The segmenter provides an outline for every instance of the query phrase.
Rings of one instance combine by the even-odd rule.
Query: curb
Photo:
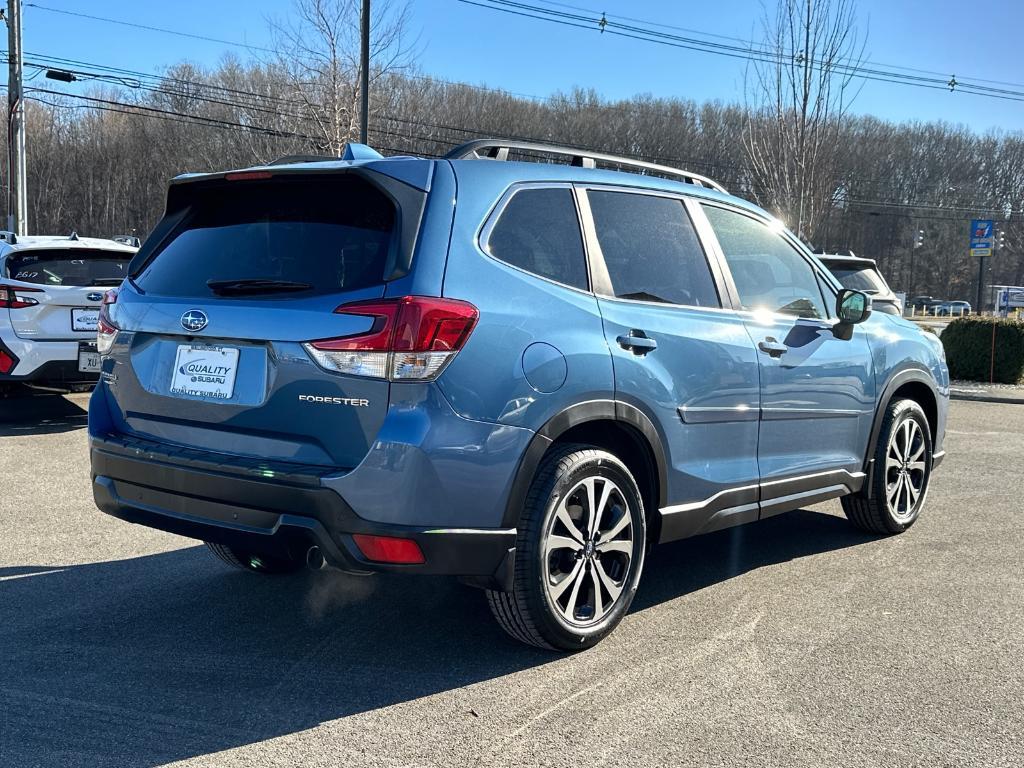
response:
[[[950,397],[951,400],[982,402],[1024,405],[1024,398],[1010,397],[1001,397],[981,394],[955,393],[951,392]]]

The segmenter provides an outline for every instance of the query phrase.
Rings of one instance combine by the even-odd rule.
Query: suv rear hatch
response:
[[[141,250],[109,316],[120,330],[111,352],[117,363],[110,386],[123,417],[122,429],[136,435],[221,453],[328,467],[352,468],[365,456],[387,413],[390,390],[389,380],[379,375],[347,375],[319,366],[303,342],[372,335],[380,321],[376,316],[335,311],[344,304],[382,298],[389,281],[408,272],[415,238],[427,193],[372,172],[296,173],[288,171],[243,172],[172,185],[166,215]]]
[[[31,248],[12,252],[7,257],[0,283],[23,289],[17,293],[25,300],[17,302],[17,308],[8,308],[11,324],[16,335],[21,338],[46,341],[95,339],[97,317],[103,292],[120,283],[126,274],[134,252],[84,248],[54,248]]]

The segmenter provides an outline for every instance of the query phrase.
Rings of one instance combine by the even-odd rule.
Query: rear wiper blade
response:
[[[300,291],[311,289],[312,285],[308,283],[274,279],[252,278],[248,279],[220,280],[209,280],[206,284],[214,293],[223,294],[249,294]]]

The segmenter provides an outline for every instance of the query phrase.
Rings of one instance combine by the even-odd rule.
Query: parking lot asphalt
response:
[[[481,593],[444,579],[360,578],[328,573],[271,578],[230,571],[195,542],[111,519],[95,510],[90,495],[83,396],[0,400],[0,766],[312,766],[1019,766],[1024,764],[1024,468],[1024,406],[955,401],[951,407],[947,462],[936,472],[924,516],[905,536],[879,539],[854,531],[834,502],[654,550],[631,612],[613,635],[589,652],[565,656],[528,649],[507,639],[490,617]]]

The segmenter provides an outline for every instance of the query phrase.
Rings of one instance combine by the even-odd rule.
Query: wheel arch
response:
[[[640,485],[646,510],[650,534],[656,542],[658,520],[657,509],[666,505],[667,481],[667,462],[661,437],[650,418],[636,406],[613,400],[594,400],[570,406],[549,419],[534,436],[523,455],[512,484],[503,519],[503,527],[510,528],[518,525],[530,486],[543,459],[553,447],[567,443],[586,443],[612,452],[625,463]]]
[[[874,466],[874,454],[886,410],[895,399],[903,398],[912,400],[920,405],[925,414],[933,440],[938,430],[938,403],[939,399],[936,385],[930,371],[922,367],[914,366],[900,370],[890,377],[883,388],[877,405],[865,454],[864,468],[867,478],[865,485],[869,499],[871,494]]]

